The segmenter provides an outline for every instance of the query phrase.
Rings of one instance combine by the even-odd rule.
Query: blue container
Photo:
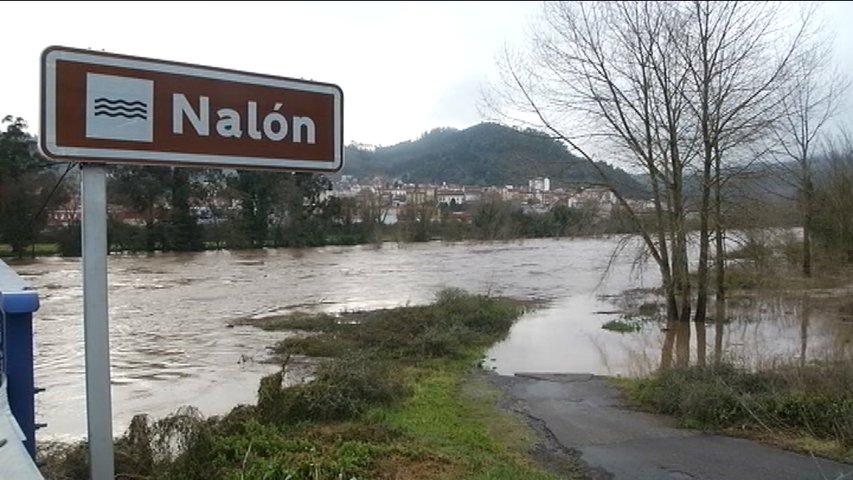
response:
[[[26,437],[24,444],[30,455],[35,459],[35,420],[34,397],[37,392],[34,386],[33,327],[32,322],[33,314],[39,307],[39,299],[37,293],[10,268],[4,262],[0,261],[0,330],[0,366],[6,375],[9,404],[12,413]]]

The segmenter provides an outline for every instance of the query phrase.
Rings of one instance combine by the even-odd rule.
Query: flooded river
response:
[[[607,276],[603,277],[617,240],[587,238],[479,244],[463,243],[392,244],[308,249],[110,257],[109,265],[114,431],[121,434],[135,413],[163,416],[183,405],[195,405],[206,415],[224,413],[236,404],[254,402],[258,379],[278,367],[263,363],[266,348],[285,335],[232,325],[235,320],[296,311],[338,311],[381,308],[429,302],[439,289],[455,286],[473,292],[545,300],[545,306],[522,317],[505,340],[489,351],[485,367],[509,374],[519,371],[555,371],[629,375],[651,370],[659,359],[663,334],[658,323],[646,323],[638,333],[620,334],[601,329],[604,322],[620,318],[618,295],[625,290],[656,286],[657,276],[655,269],[632,270],[633,250],[615,258]],[[78,438],[85,433],[85,415],[81,277],[79,260],[48,258],[14,268],[39,291],[42,306],[36,317],[36,383],[47,390],[37,397],[37,421],[48,423],[38,438]],[[850,328],[836,318],[798,307],[796,302],[769,299],[758,302],[742,301],[725,333],[725,352],[730,356],[755,358],[756,352],[793,360],[802,356],[806,336],[809,352],[825,351],[850,338]],[[713,326],[707,335],[713,346]]]

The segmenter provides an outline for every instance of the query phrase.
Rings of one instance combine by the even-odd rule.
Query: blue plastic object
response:
[[[37,293],[6,264],[0,260],[0,324],[0,366],[7,377],[7,390],[11,412],[26,437],[24,445],[30,455],[35,459],[35,419],[34,398],[36,391],[34,386],[33,327],[32,320],[33,314],[39,307],[39,299]]]

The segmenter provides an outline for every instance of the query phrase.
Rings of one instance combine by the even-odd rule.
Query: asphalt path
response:
[[[494,380],[502,386],[514,402],[525,414],[545,428],[562,447],[579,452],[581,458],[588,466],[593,479],[643,480],[688,479],[715,480],[853,480],[853,466],[770,447],[748,440],[715,435],[677,427],[671,418],[637,411],[628,407],[617,390],[606,379],[586,374],[531,374],[498,377]]]

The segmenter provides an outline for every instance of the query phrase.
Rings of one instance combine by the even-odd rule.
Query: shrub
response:
[[[327,314],[311,315],[303,313],[295,313],[286,315],[267,317],[256,319],[243,319],[236,322],[239,325],[251,325],[268,331],[297,330],[309,332],[330,332],[336,330],[339,326],[337,319],[332,315]]]
[[[639,323],[635,322],[630,322],[619,320],[611,320],[602,325],[602,329],[603,329],[619,333],[631,333],[639,331],[642,327]]]
[[[737,428],[762,429],[769,428],[814,436],[821,439],[834,440],[847,449],[853,446],[853,394],[846,369],[826,365],[752,373],[731,367],[678,369],[662,371],[649,378],[634,381],[628,389],[629,397],[650,407],[657,412],[678,416],[684,424],[693,427],[713,429]]]
[[[403,397],[407,391],[402,379],[385,364],[360,358],[349,358],[324,364],[319,368],[314,381],[309,383],[282,389],[282,373],[277,373],[262,379],[258,397],[258,415],[260,419],[278,424],[293,424],[305,421],[322,421],[341,420],[355,417],[363,413],[372,406],[386,405]]]
[[[455,357],[464,353],[464,348],[462,339],[473,334],[465,328],[457,325],[453,325],[448,328],[441,325],[430,325],[422,333],[413,338],[409,345],[409,351],[417,356],[429,358],[451,357]]]
[[[353,342],[349,339],[338,335],[330,334],[324,335],[316,335],[305,337],[295,337],[287,338],[279,342],[273,350],[279,354],[287,354],[304,355],[312,357],[340,357],[345,355],[354,348]]]

